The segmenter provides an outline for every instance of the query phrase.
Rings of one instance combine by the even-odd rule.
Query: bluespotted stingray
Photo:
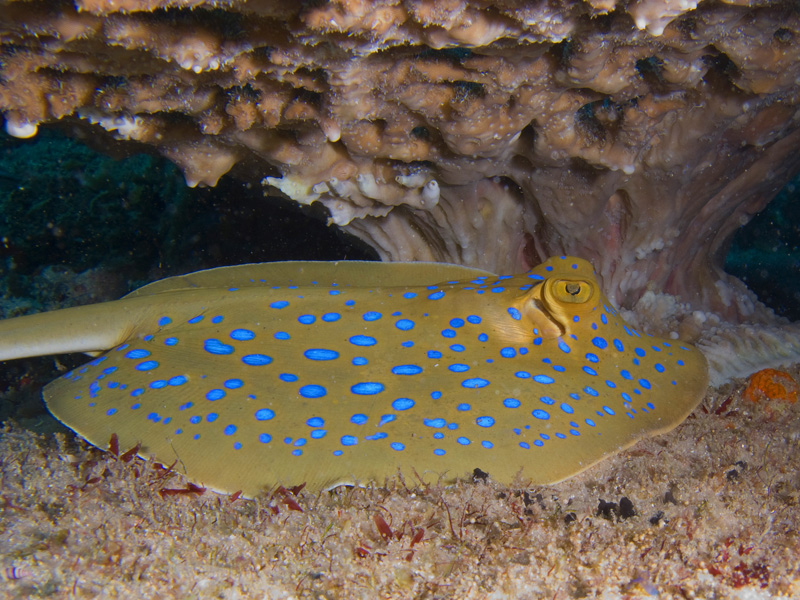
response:
[[[225,267],[157,281],[116,301],[0,321],[0,359],[83,351],[96,358],[44,387],[43,397],[54,416],[93,444],[104,447],[115,433],[122,448],[140,444],[140,456],[153,456],[214,490],[254,495],[267,487],[305,483],[311,490],[378,481],[403,473],[410,480],[449,482],[480,467],[500,482],[554,483],[578,473],[644,437],[673,429],[697,406],[709,382],[703,354],[686,343],[649,336],[626,324],[602,293],[588,261],[559,256],[519,276],[499,276],[475,269],[434,263],[288,262]]]

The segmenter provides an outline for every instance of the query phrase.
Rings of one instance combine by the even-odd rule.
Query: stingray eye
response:
[[[585,303],[592,295],[592,285],[584,281],[573,281],[562,280],[554,282],[553,289],[553,295],[558,301],[566,303]]]

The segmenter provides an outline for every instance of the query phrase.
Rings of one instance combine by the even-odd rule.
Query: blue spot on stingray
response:
[[[546,375],[535,375],[533,378],[534,381],[541,384],[550,384],[554,383],[555,380],[553,378]]]
[[[145,371],[152,370],[158,367],[159,363],[156,361],[151,360],[149,361],[145,361],[138,364],[135,368],[140,371]]]
[[[231,424],[231,425],[226,426],[224,430],[224,435],[228,436],[233,435],[236,431],[237,430],[236,426]]]
[[[261,366],[270,364],[273,360],[272,358],[266,355],[262,354],[250,354],[242,357],[242,362],[248,365],[253,366]]]
[[[359,414],[355,414],[350,418],[350,422],[351,422],[357,425],[361,425],[367,422],[368,421],[368,417],[364,414],[358,413]]]
[[[464,346],[460,344],[453,344],[449,346],[450,350],[454,351],[455,352],[461,352],[465,351],[465,346]]]
[[[605,349],[608,345],[607,341],[604,338],[600,337],[595,337],[592,339],[592,343],[597,347],[601,349]]]
[[[438,456],[441,456],[446,454],[445,450],[441,449],[434,449],[433,453]]]
[[[174,337],[167,337],[169,338],[165,338],[164,343],[165,345],[172,346],[177,345],[179,341],[178,338]]]
[[[562,352],[566,353],[570,353],[571,349],[563,340],[559,338],[558,343],[558,347]]]
[[[425,426],[434,428],[438,428],[445,427],[446,423],[445,419],[441,418],[436,418],[432,419],[422,419]]]
[[[597,363],[599,362],[599,358],[595,354],[591,353],[586,353],[585,357],[588,361],[593,363]]]
[[[371,346],[377,344],[377,340],[373,337],[362,335],[356,335],[349,338],[349,342],[354,345],[361,346]]]
[[[521,406],[521,402],[518,400],[514,398],[507,398],[503,400],[503,405],[508,408],[517,408]]]
[[[163,327],[171,323],[172,319],[171,318],[166,316],[162,316],[158,321],[158,325],[159,327]]]
[[[561,403],[560,407],[562,411],[568,414],[573,414],[574,412],[574,408],[570,405],[566,403]]]
[[[381,392],[385,389],[382,383],[374,382],[361,382],[356,384],[351,387],[351,392],[356,394],[363,395],[372,395],[377,394]]]
[[[469,445],[472,441],[468,438],[464,437],[460,437],[456,440],[459,444],[464,445]]]
[[[476,388],[482,388],[487,386],[491,383],[487,380],[482,378],[471,378],[465,380],[461,382],[462,387],[475,389]]]
[[[533,416],[538,419],[543,420],[549,420],[550,416],[547,412],[541,409],[534,409],[536,410],[532,411],[532,416]]]
[[[256,420],[261,421],[265,421],[273,419],[276,416],[273,410],[265,408],[257,410],[254,414]]]
[[[442,358],[442,353],[438,351],[432,350],[427,352],[427,357],[433,359],[438,359]]]
[[[309,427],[314,427],[316,428],[323,427],[325,423],[323,418],[317,417],[312,417],[307,420],[306,423]]]
[[[639,348],[635,348],[635,354],[640,357],[644,357],[646,354],[646,353],[643,349]]]
[[[222,315],[215,315],[211,320],[212,323],[217,324],[222,322],[224,318]]]
[[[244,382],[240,379],[236,378],[226,380],[223,384],[225,388],[230,389],[237,389],[243,386]]]
[[[530,373],[525,371],[518,371],[514,373],[515,377],[520,378],[526,379],[531,377]]]
[[[327,349],[309,349],[304,352],[304,356],[310,360],[323,361],[333,360],[338,358],[340,354],[336,351]]]
[[[615,382],[614,382],[610,380],[606,380],[605,382],[607,386],[607,387],[612,388],[612,389],[617,387]]]
[[[438,391],[435,391],[430,393],[430,395],[432,399],[436,400],[442,397],[442,392]]]
[[[412,330],[415,325],[414,321],[407,319],[401,319],[395,322],[395,327],[400,330],[405,331]]]
[[[260,443],[265,443],[263,444],[269,443],[272,439],[272,438],[269,434],[265,433],[261,433],[258,438]]]
[[[278,340],[286,340],[290,339],[291,336],[286,332],[285,332],[279,331],[281,332],[277,332],[274,334],[274,338]]]
[[[107,416],[111,416],[118,412],[119,411],[115,408],[111,408],[107,410],[106,413]]]
[[[298,380],[298,377],[296,375],[287,373],[283,373],[279,375],[279,379],[286,382],[293,382]]]
[[[102,373],[105,374],[111,374],[119,369],[117,368],[119,367],[113,366],[112,367],[108,367],[103,370]]]
[[[232,354],[234,351],[234,347],[230,345],[224,343],[214,338],[211,338],[204,341],[204,349],[208,352],[212,354],[223,355]]]
[[[493,443],[485,440],[481,442],[481,445],[485,448],[489,449],[493,448]]]
[[[463,372],[468,371],[470,367],[468,366],[469,365],[457,363],[459,364],[454,364],[449,366],[448,369],[453,372]]]
[[[476,424],[481,427],[489,427],[494,426],[495,422],[494,418],[487,416],[483,416],[476,419]]]
[[[467,403],[462,403],[457,406],[457,410],[460,411],[468,411],[471,409],[471,405]]]
[[[651,389],[651,384],[647,379],[641,378],[643,379],[639,379],[639,383],[643,388],[647,389]]]
[[[622,399],[629,403],[632,402],[632,399],[629,394],[623,392],[621,395]]]
[[[369,322],[378,320],[382,318],[382,314],[378,312],[374,311],[369,311],[365,313],[364,313],[363,317],[362,317],[364,321],[368,321]]]
[[[409,299],[415,298],[417,295],[416,293],[412,292],[405,292],[403,295],[404,298]]]
[[[613,343],[614,347],[620,352],[624,352],[624,346],[622,342],[618,339],[614,338]]]
[[[598,397],[599,393],[593,388],[589,386],[584,386],[583,391],[589,395],[594,397]]]
[[[313,439],[322,439],[327,434],[327,430],[321,429],[317,429],[310,432],[310,437]]]
[[[438,291],[428,295],[428,299],[433,300],[437,300],[443,298],[445,294],[446,293],[442,291]]]
[[[275,301],[270,304],[270,307],[276,309],[282,309],[290,305],[288,301]]]
[[[341,437],[341,444],[345,446],[352,446],[357,444],[358,442],[357,438],[355,436],[347,435],[346,435]]]
[[[447,425],[447,429],[452,430],[456,430],[460,427],[459,426],[457,423],[453,422],[454,423],[450,423]]]
[[[351,360],[352,364],[358,366],[362,366],[368,364],[368,360],[364,357],[355,357]]]
[[[255,337],[255,333],[253,331],[246,329],[235,329],[231,331],[229,335],[232,339],[240,341],[245,341],[253,339]]]
[[[323,321],[328,322],[335,322],[339,320],[340,320],[341,316],[339,313],[326,313],[321,316]]]
[[[389,444],[391,448],[396,451],[401,451],[405,449],[405,445],[399,442],[393,442]]]
[[[382,416],[378,424],[378,427],[380,427],[387,423],[392,422],[396,420],[397,416],[392,414],[388,414],[386,415],[382,415]]]
[[[388,435],[387,433],[383,432],[379,432],[369,436],[365,436],[365,440],[372,441],[381,440],[379,439],[384,439],[389,436]]]
[[[476,315],[469,315],[466,320],[470,323],[474,324],[478,324],[482,321],[481,317],[480,317]]]
[[[656,363],[654,366],[655,370],[660,373],[663,373],[665,370],[664,366],[659,363]]]
[[[132,397],[136,397],[141,395],[146,391],[142,388],[138,388],[133,390],[130,394]]]
[[[143,336],[143,341],[151,341],[154,337],[154,335],[150,334]],[[98,364],[100,361],[105,360],[106,357],[102,357],[98,359],[95,360],[98,362],[89,363],[92,364]]]
[[[632,380],[633,378],[629,371],[623,369],[623,370],[620,371],[620,375],[625,379],[628,380]]]
[[[173,377],[169,379],[168,384],[171,386],[179,386],[185,384],[187,381],[187,377],[182,375],[178,375]]]
[[[488,341],[488,335],[484,333],[482,333],[478,335],[478,340],[482,342],[484,342]]]
[[[209,413],[206,418],[207,422],[214,422],[220,416],[216,413]]]
[[[510,306],[507,310],[508,314],[515,320],[521,320],[521,315],[520,311],[516,308]]]
[[[500,355],[506,358],[511,358],[515,357],[517,353],[515,349],[511,347],[505,347],[500,350]]]
[[[456,333],[454,330],[450,329],[446,329],[442,330],[441,335],[446,338],[452,338],[456,337]]]
[[[464,326],[466,322],[462,319],[458,318],[454,318],[449,321],[449,325],[454,328],[459,328]]]
[[[302,386],[299,390],[299,394],[304,397],[309,398],[319,398],[324,396],[327,394],[327,390],[323,386],[314,384],[310,384]]]
[[[188,420],[193,424],[197,424],[201,422],[202,420],[200,416],[193,416]]]
[[[131,359],[136,359],[148,357],[151,353],[149,351],[142,349],[136,349],[130,351],[125,354],[125,357]]]
[[[220,389],[212,389],[206,394],[206,398],[210,401],[215,401],[220,399],[226,396],[226,392]]]
[[[587,366],[585,366],[581,368],[584,372],[592,376],[597,376],[597,372],[593,369]]]
[[[414,400],[407,398],[398,398],[392,402],[392,407],[394,410],[403,411],[412,408],[415,404]]]
[[[604,412],[608,413],[607,414],[612,416],[616,414],[615,413],[611,408],[607,406],[603,406],[602,408]]]
[[[195,324],[203,320],[204,319],[204,315],[198,315],[186,321],[190,324]]]
[[[553,405],[555,401],[551,398],[547,396],[541,396],[539,399],[541,402],[547,405]]]
[[[299,323],[308,325],[312,324],[316,321],[316,317],[313,315],[307,314],[303,314],[305,315],[300,315],[297,319]]]
[[[393,374],[400,375],[414,375],[422,373],[423,369],[416,365],[412,365],[398,365],[392,368],[391,371]]]

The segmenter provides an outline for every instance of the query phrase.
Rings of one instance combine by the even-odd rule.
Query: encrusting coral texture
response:
[[[636,312],[651,330],[706,343],[717,380],[800,354],[799,334],[777,320],[721,265],[731,236],[800,169],[800,42],[800,11],[791,3],[737,0],[708,3],[598,0],[552,2],[393,0],[316,2],[163,0],[4,1],[0,1],[0,106],[9,134],[34,136],[39,124],[58,120],[155,147],[183,169],[188,185],[212,185],[235,165],[300,203],[324,203],[333,222],[366,241],[386,260],[433,260],[459,263],[504,273],[519,272],[551,255],[576,254],[593,262],[613,303]],[[738,352],[742,361],[726,368],[717,357]]]

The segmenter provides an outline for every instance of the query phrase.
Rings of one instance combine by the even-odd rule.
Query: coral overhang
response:
[[[703,3],[651,0],[615,1],[337,0],[325,2],[153,0],[4,1],[0,1],[0,106],[8,133],[33,136],[37,124],[63,119],[154,147],[182,167],[189,185],[213,185],[238,162],[247,166],[247,173],[301,203],[321,202],[329,209],[331,221],[370,243],[384,260],[435,260],[459,263],[500,272],[519,272],[553,254],[574,254],[592,260],[612,301],[628,309],[662,292],[679,298],[685,309],[713,312],[723,321],[769,323],[774,317],[721,268],[731,235],[800,170],[800,12],[793,3],[737,0]],[[673,327],[689,338],[694,324]]]

